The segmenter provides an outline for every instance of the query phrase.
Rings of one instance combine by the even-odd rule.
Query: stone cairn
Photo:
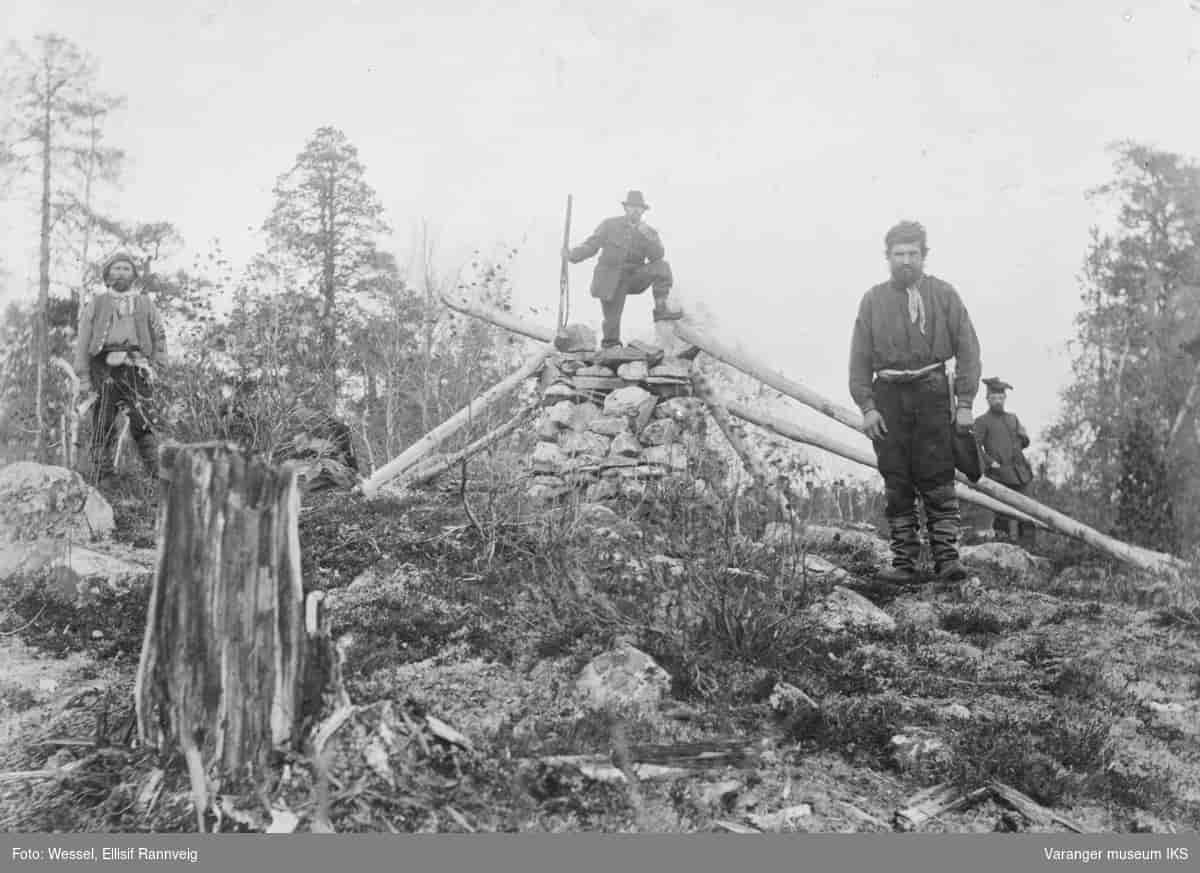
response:
[[[549,501],[571,493],[582,493],[586,501],[597,502],[624,496],[638,498],[664,479],[690,484],[700,494],[707,485],[693,473],[701,456],[705,434],[704,404],[692,394],[693,360],[666,356],[661,348],[636,342],[623,347],[593,351],[556,352],[547,362],[541,377],[541,409],[536,420],[537,443],[531,457],[528,496]]]

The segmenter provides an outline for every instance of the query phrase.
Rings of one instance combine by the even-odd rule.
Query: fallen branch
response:
[[[691,376],[696,395],[706,403],[710,414],[754,480],[775,502],[783,518],[788,520],[793,528],[803,527],[794,513],[791,495],[771,479],[764,465],[744,439],[731,418],[726,403],[719,398],[705,375],[697,371]]]
[[[917,830],[933,819],[946,813],[966,808],[988,797],[991,793],[991,787],[983,787],[967,793],[962,793],[952,785],[944,783],[921,792],[911,798],[909,807],[894,813],[894,825],[897,830],[908,832]]]
[[[1087,829],[1062,815],[1038,803],[1018,790],[1003,783],[995,781],[988,787],[997,797],[1020,813],[1031,822],[1043,826],[1056,823],[1075,833],[1088,833]]]
[[[468,425],[499,400],[519,387],[524,380],[536,374],[543,366],[546,359],[553,351],[552,345],[538,347],[526,360],[519,369],[471,401],[461,410],[436,427],[394,459],[383,466],[358,486],[362,493],[369,497],[377,493],[382,485],[402,474],[428,455],[442,442]]]

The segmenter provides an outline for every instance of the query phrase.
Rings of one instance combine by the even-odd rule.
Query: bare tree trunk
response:
[[[170,480],[164,491],[159,523],[161,543],[135,689],[136,711],[140,737],[165,752],[178,746],[188,764],[200,830],[212,791],[210,781],[249,779],[262,785],[274,749],[301,749],[303,717],[318,715],[305,706],[305,689],[313,686],[312,666],[324,659],[312,656],[305,628],[305,606],[300,573],[299,494],[293,469],[277,468],[223,443],[163,448],[161,473]]]
[[[1167,442],[1166,450],[1169,454],[1172,449],[1182,426],[1200,399],[1200,361],[1198,361],[1193,374],[1193,380],[1183,403],[1172,425]]]
[[[51,186],[52,130],[51,114],[53,91],[48,90],[44,98],[44,113],[41,133],[42,157],[42,181],[40,227],[39,278],[38,302],[34,318],[35,390],[35,452],[38,461],[45,461],[46,436],[45,432],[46,384],[46,367],[48,355],[48,305],[50,278]]]

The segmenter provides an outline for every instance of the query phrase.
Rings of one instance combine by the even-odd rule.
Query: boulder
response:
[[[656,408],[658,401],[656,397],[652,395],[642,401],[637,410],[632,422],[632,428],[634,433],[639,433],[645,428],[652,418],[655,407]]]
[[[555,340],[555,348],[559,351],[565,353],[592,353],[596,347],[596,335],[594,329],[589,326],[581,324],[568,324]]]
[[[617,375],[622,379],[629,382],[639,382],[647,377],[648,373],[648,367],[644,361],[636,361],[623,364],[618,368]]]
[[[65,540],[44,539],[35,542],[9,543],[0,546],[0,589],[4,600],[15,599],[33,590],[47,600],[82,608],[107,595],[123,596],[149,588],[154,572],[154,555],[152,551],[121,549],[112,554],[69,543]]]
[[[645,426],[640,433],[640,441],[647,446],[654,446],[668,444],[676,441],[678,437],[680,428],[676,420],[659,418]]]
[[[582,432],[588,430],[591,423],[601,414],[601,410],[599,406],[590,402],[583,402],[574,406],[569,422],[569,427],[576,432]]]
[[[536,434],[539,440],[546,441],[555,441],[560,431],[560,426],[553,420],[547,416],[540,419],[536,429]]]
[[[602,415],[593,419],[587,426],[589,431],[605,436],[614,437],[630,430],[627,418],[606,415]]]
[[[981,567],[985,567],[1022,577],[1041,574],[1049,570],[1049,561],[1032,556],[1022,548],[1014,544],[996,541],[963,547],[960,551],[960,556],[965,563]]]
[[[555,473],[563,469],[567,458],[562,451],[556,444],[548,442],[539,442],[535,447],[532,457],[533,468],[537,471]]]
[[[895,631],[896,623],[892,617],[861,595],[841,586],[836,586],[826,598],[809,608],[809,616],[820,629],[828,633],[837,633],[857,631],[866,631],[878,633],[889,633]]]
[[[688,464],[688,457],[686,451],[680,446],[676,444],[667,446],[663,445],[649,447],[644,450],[643,457],[645,462],[649,464],[658,464],[677,471],[687,470]]]
[[[951,750],[943,739],[929,730],[919,727],[910,727],[893,736],[890,742],[893,756],[901,772],[919,774],[928,773],[946,767],[952,760]]]
[[[19,462],[0,468],[0,541],[27,541],[46,538],[60,538],[80,542],[110,538],[115,525],[113,509],[97,490],[88,485],[79,474],[66,468],[29,462]]]
[[[552,406],[564,401],[573,401],[579,398],[578,392],[570,385],[564,382],[556,382],[544,391],[541,402],[543,406]]]
[[[649,370],[649,377],[661,377],[689,381],[693,372],[693,361],[676,358],[665,358],[663,361]]]
[[[549,420],[562,427],[569,427],[570,425],[576,404],[570,400],[563,400],[551,405],[547,411],[547,416]]]
[[[585,494],[585,499],[590,502],[594,502],[608,500],[612,500],[619,496],[619,488],[615,480],[609,479],[603,479],[587,487]]]
[[[639,442],[630,433],[620,433],[612,440],[610,452],[613,455],[622,456],[635,457],[641,454],[642,448]]]
[[[580,392],[607,392],[616,390],[626,385],[625,381],[616,376],[611,375],[607,376],[576,375],[573,380],[574,387]]]
[[[593,364],[580,368],[573,374],[577,377],[584,376],[611,378],[615,377],[616,373],[612,367],[599,364]]]
[[[598,460],[609,454],[609,440],[597,434],[588,432],[578,433],[570,430],[560,440],[560,447],[567,456],[588,456]]]
[[[624,417],[636,416],[640,411],[643,404],[648,400],[653,401],[654,397],[641,387],[635,386],[627,386],[614,391],[605,398],[604,407],[605,416]]]
[[[627,643],[593,659],[582,671],[576,682],[576,689],[586,705],[594,709],[613,709],[619,711],[636,711],[646,715],[654,714],[663,698],[668,694],[671,684],[671,676],[647,654]]]

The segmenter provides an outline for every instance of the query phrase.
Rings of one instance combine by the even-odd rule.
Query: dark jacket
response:
[[[1030,445],[1029,437],[1015,414],[1008,412],[998,414],[990,410],[975,419],[975,435],[988,460],[1001,465],[1011,467],[1017,465],[1019,457],[1023,459],[1022,450]]]
[[[648,263],[661,260],[664,256],[664,248],[657,231],[642,222],[636,230],[626,217],[620,216],[604,220],[582,244],[568,251],[568,258],[573,263],[578,263],[600,253],[591,284],[591,296],[604,300],[612,299],[624,273]]]
[[[82,379],[89,378],[89,360],[103,350],[115,316],[113,291],[107,289],[94,295],[84,306],[79,316],[77,341],[74,364],[76,374]],[[166,363],[166,337],[164,325],[151,298],[135,289],[123,293],[136,294],[134,309],[134,319],[139,348],[143,355],[156,367],[160,367]]]
[[[980,347],[971,319],[959,295],[949,283],[927,274],[920,280],[919,289],[926,310],[926,329],[924,335],[909,317],[907,291],[890,281],[872,287],[862,298],[852,335],[849,371],[849,386],[851,397],[864,414],[874,408],[873,385],[875,372],[885,369],[912,370],[954,358],[957,364],[954,391],[959,405],[969,407],[977,394],[981,372]]]

